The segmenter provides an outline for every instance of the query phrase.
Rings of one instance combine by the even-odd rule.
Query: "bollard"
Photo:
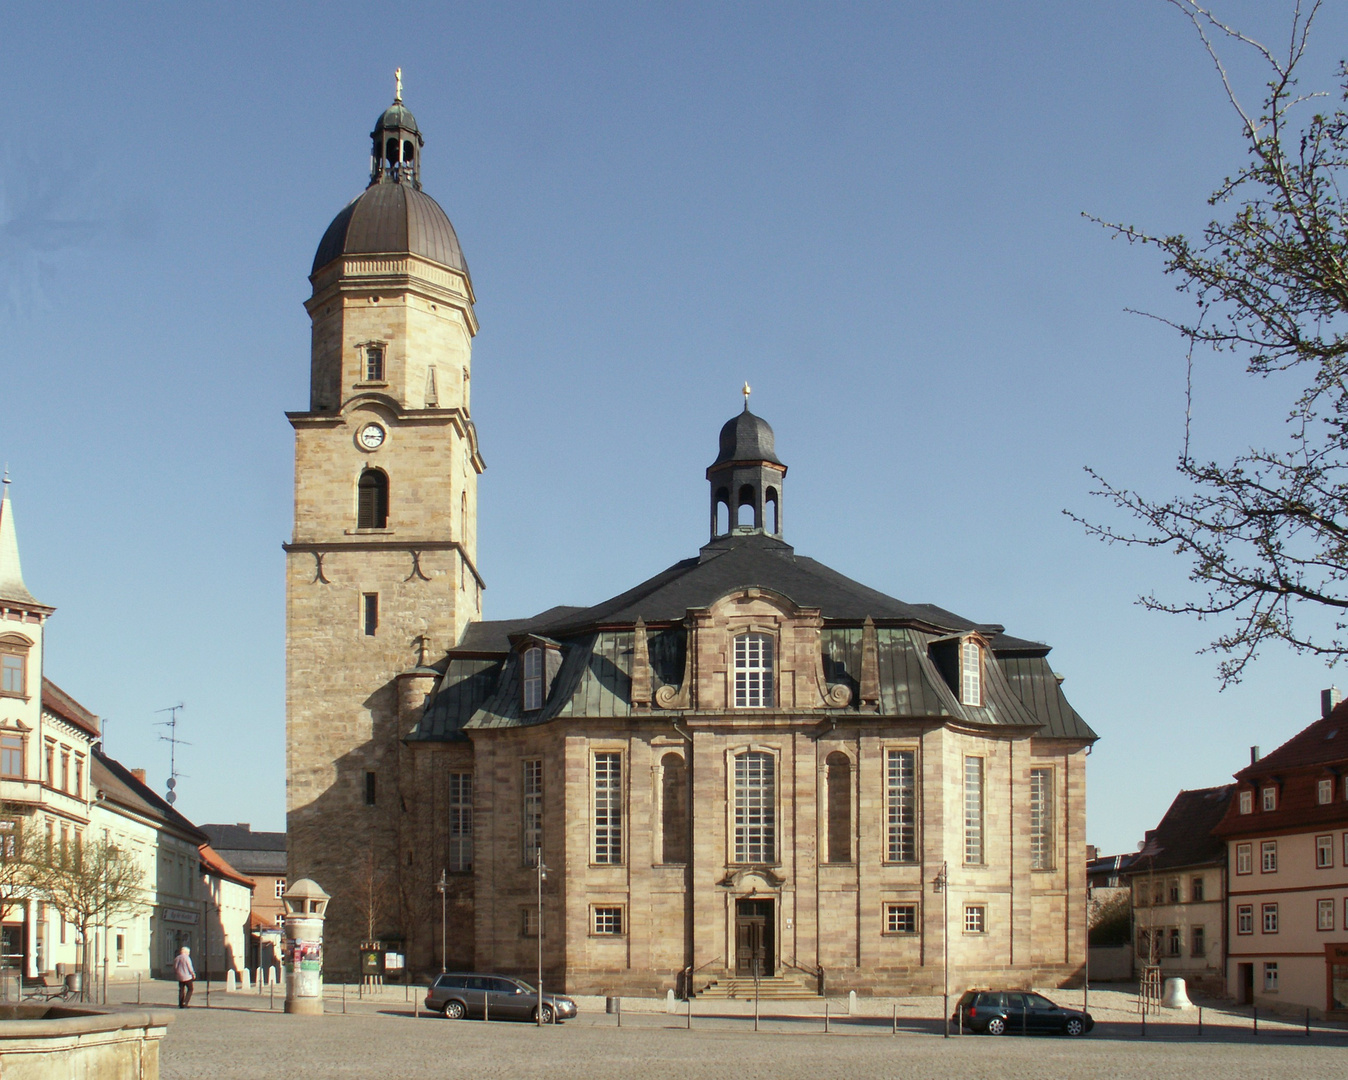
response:
[[[141,977],[139,971],[137,974],[137,998],[136,1000],[138,1007],[141,1003]]]
[[[231,967],[226,974],[226,985],[225,989],[226,993],[231,993],[236,991],[237,987],[234,970]]]
[[[1258,1021],[1257,1006],[1252,1006],[1253,1029],[1253,1033],[1256,1037],[1258,1033]]]
[[[342,1014],[345,1015],[347,1011],[346,1004],[346,995],[347,985],[343,980],[342,987]]]
[[[690,991],[687,1001],[686,1026],[686,1030],[691,1030],[691,1024],[693,1009],[693,999]]]
[[[825,1000],[824,1023],[824,1032],[827,1034],[830,1030],[830,1008],[828,1000]]]
[[[274,983],[269,983],[269,1009],[274,1009]]]
[[[420,995],[413,995],[414,1013],[414,1018],[419,1018]]]
[[[489,1006],[490,992],[484,994],[483,1002],[484,1008],[484,1014],[483,1019],[484,1023],[489,1022]]]
[[[898,1032],[897,1011],[898,1007],[896,1002],[893,1006],[893,1013],[892,1034],[896,1036]]]
[[[1309,1007],[1308,1009],[1307,1007],[1305,1015],[1305,1033],[1308,1038],[1311,1035]]]
[[[756,988],[754,999],[754,1031],[759,1032],[759,998]]]
[[[1141,1026],[1141,1037],[1146,1038],[1146,1008],[1144,1007],[1142,1011]]]
[[[1200,1038],[1203,1033],[1203,1023],[1202,1006],[1198,1006],[1198,1018],[1197,1033]]]
[[[618,997],[616,1000],[617,1022],[618,1029],[622,1027],[622,998]]]

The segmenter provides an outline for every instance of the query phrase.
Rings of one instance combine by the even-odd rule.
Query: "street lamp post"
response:
[[[943,1012],[944,1020],[943,1037],[948,1039],[950,1027],[949,996],[949,896],[948,863],[943,860],[939,873],[933,881],[934,891],[943,895],[943,931],[942,935],[943,949]]]
[[[436,887],[441,896],[442,902],[442,928],[441,941],[442,965],[441,970],[442,974],[446,973],[446,937],[447,915],[447,895],[448,887],[446,871],[442,868],[442,875]]]
[[[543,862],[540,845],[536,850],[537,880],[537,969],[537,985],[538,1003],[536,1011],[536,1023],[540,1028],[543,1023],[543,981],[542,977],[543,965],[543,883],[546,879],[548,869]]]

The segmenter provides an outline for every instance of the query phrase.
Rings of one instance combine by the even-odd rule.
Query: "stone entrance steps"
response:
[[[819,1000],[816,981],[811,977],[800,974],[784,974],[759,978],[758,983],[758,997],[762,1000]],[[727,975],[718,977],[693,995],[699,1000],[752,1000],[755,995],[755,980],[750,976]]]

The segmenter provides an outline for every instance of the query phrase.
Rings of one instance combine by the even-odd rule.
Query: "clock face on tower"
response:
[[[369,423],[362,428],[359,434],[359,441],[362,447],[371,450],[378,449],[382,444],[385,438],[385,431],[379,424]]]

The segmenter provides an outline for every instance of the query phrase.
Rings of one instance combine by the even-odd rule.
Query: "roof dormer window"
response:
[[[734,640],[734,703],[736,708],[771,708],[774,704],[774,690],[773,667],[774,643],[771,635],[759,633],[748,633],[737,636]]]
[[[1262,789],[1262,809],[1267,812],[1277,810],[1277,789],[1273,786],[1269,786]]]
[[[981,674],[982,650],[976,641],[964,640],[960,647],[960,701],[962,705],[978,707],[982,705]]]
[[[533,711],[541,709],[544,697],[543,688],[543,649],[536,646],[526,650],[523,657],[523,706],[525,711]]]
[[[1249,790],[1244,790],[1239,793],[1239,813],[1243,815],[1247,815],[1252,813],[1253,797],[1253,792]]]

